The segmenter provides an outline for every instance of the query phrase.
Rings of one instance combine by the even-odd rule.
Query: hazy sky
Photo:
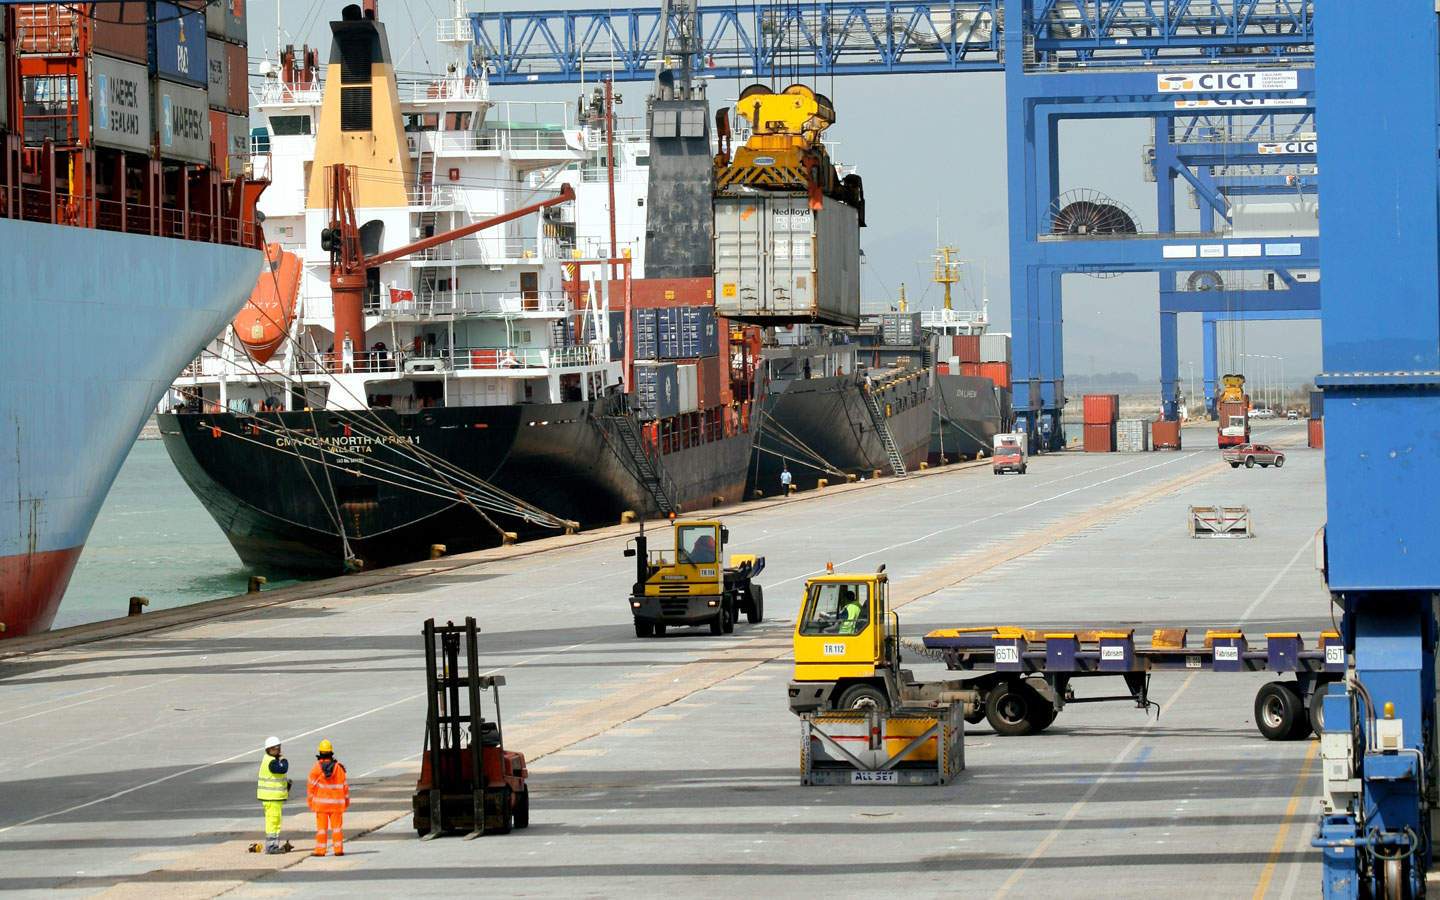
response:
[[[819,88],[833,100],[839,120],[826,136],[838,142],[837,157],[857,167],[865,180],[868,227],[861,233],[866,259],[863,287],[866,302],[892,296],[902,281],[912,302],[939,306],[940,289],[929,282],[937,233],[971,263],[972,282],[961,303],[972,304],[986,278],[992,319],[1000,330],[1010,327],[1003,84],[1000,74],[822,77]],[[1158,279],[1153,273],[1106,279],[1069,275],[1064,283],[1066,371],[1077,374],[1129,371],[1158,379]],[[1061,189],[1094,188],[1122,201],[1138,214],[1142,229],[1154,229],[1155,187],[1143,180],[1141,149],[1151,141],[1148,120],[1112,120],[1095,123],[1069,123],[1061,134]],[[380,1],[398,69],[413,72],[441,70],[448,58],[435,41],[434,18],[452,15],[453,0]],[[341,0],[292,0],[249,4],[251,57],[273,50],[277,5],[287,41],[312,44],[328,54],[328,19],[340,17]],[[1320,367],[1319,326],[1315,321],[1229,325],[1247,354],[1282,356],[1289,380],[1309,379]],[[1200,316],[1180,317],[1181,383],[1188,382],[1191,364],[1197,381],[1202,373]],[[574,101],[578,88],[569,86],[492,87],[493,99]],[[743,86],[732,80],[710,86],[712,105],[727,104]],[[595,4],[513,0],[506,8],[594,8]],[[624,112],[638,114],[647,86],[636,83],[619,87],[630,100]]]

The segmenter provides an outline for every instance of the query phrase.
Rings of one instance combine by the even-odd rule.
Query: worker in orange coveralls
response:
[[[310,773],[307,789],[307,799],[309,807],[316,815],[316,842],[313,856],[326,856],[327,833],[331,839],[334,855],[343,857],[343,814],[350,804],[350,792],[345,767],[334,756],[333,746],[329,740],[322,740],[317,747],[317,760]]]

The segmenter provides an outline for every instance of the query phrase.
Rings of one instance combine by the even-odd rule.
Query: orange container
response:
[[[1180,423],[1175,421],[1158,420],[1152,423],[1152,447],[1157,450],[1167,449],[1172,450],[1181,450],[1181,434]]]
[[[1010,364],[1003,362],[983,362],[979,364],[979,373],[982,377],[989,378],[996,386],[1008,389],[1010,385]]]
[[[1116,430],[1114,424],[1088,424],[1084,424],[1084,442],[1083,446],[1085,452],[1115,452],[1116,440]]]
[[[1119,399],[1119,394],[1092,394],[1083,396],[1084,424],[1112,424],[1118,419]]]
[[[1322,449],[1324,445],[1324,438],[1323,419],[1312,419],[1308,421],[1308,447],[1315,449]]]

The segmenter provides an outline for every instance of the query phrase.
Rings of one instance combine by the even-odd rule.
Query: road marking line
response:
[[[1320,743],[1318,739],[1311,742],[1303,763],[1282,822],[1276,833],[1276,837],[1269,858],[1260,878],[1253,896],[1253,900],[1263,900],[1268,891],[1280,855],[1284,849],[1291,818],[1295,814],[1302,796],[1305,792],[1308,775],[1319,749]]]
[[[1267,599],[1272,592],[1295,565],[1302,555],[1313,545],[1316,535],[1312,534],[1297,550],[1288,562],[1274,577],[1262,592],[1242,614],[1239,621],[1243,622],[1247,620],[1263,601]]]
[[[1100,776],[1091,783],[1085,792],[1070,808],[1055,827],[1036,847],[995,893],[996,898],[1004,897],[1018,882],[1026,870],[1045,853],[1080,811],[1111,778],[1124,767],[1130,766],[1125,761],[1141,742],[1147,739],[1149,730],[1159,722],[1160,716],[1175,704],[1199,674],[1192,672],[1163,706],[1155,718],[1147,721],[1142,732],[1129,742]]]

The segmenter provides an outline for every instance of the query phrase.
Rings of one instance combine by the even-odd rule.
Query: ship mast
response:
[[[959,281],[962,262],[951,257],[958,252],[955,248],[948,246],[941,246],[936,250],[933,282],[943,285],[944,293],[944,309],[948,311],[953,309],[952,300],[952,286]]]

